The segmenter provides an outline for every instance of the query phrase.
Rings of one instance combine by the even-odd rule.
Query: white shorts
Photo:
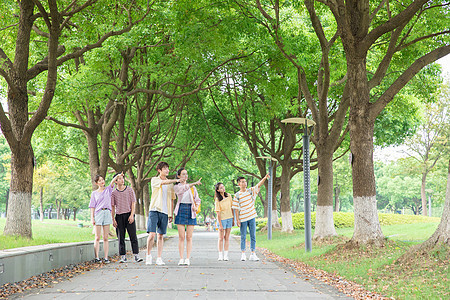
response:
[[[111,211],[108,209],[104,210],[101,210],[96,214],[94,218],[95,220],[95,225],[103,226],[105,225],[109,225],[113,223],[112,218]]]

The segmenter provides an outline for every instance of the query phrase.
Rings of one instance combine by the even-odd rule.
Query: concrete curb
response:
[[[37,275],[72,264],[76,264],[95,259],[93,241],[89,242],[67,243],[52,244],[9,249],[0,251],[0,285],[7,283],[12,283],[24,280]],[[114,255],[119,254],[119,246],[118,239],[111,239],[109,242],[109,255]],[[146,245],[148,233],[138,234],[138,242],[140,248]],[[101,240],[100,245],[100,255],[102,255],[103,249],[103,243]],[[127,249],[131,249],[128,238],[126,242]]]

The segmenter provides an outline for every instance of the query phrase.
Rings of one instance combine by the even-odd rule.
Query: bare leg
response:
[[[110,225],[104,225],[103,228],[103,239],[104,251],[105,259],[108,259],[109,247],[109,243],[108,239],[109,237]]]
[[[179,238],[179,242],[178,245],[180,258],[183,259],[184,257],[184,249],[185,231],[185,225],[177,225]]]
[[[154,239],[156,234],[155,232],[150,232],[148,236],[147,243],[147,255],[150,255],[151,253],[152,248],[154,243]]]
[[[189,260],[191,252],[192,248],[192,237],[194,229],[194,225],[187,225],[186,236],[186,245],[187,257]]]
[[[224,246],[223,241],[224,243],[224,229],[219,229],[218,247],[218,251],[221,252],[223,252]]]
[[[99,244],[101,235],[101,231],[102,227],[101,225],[95,225],[95,237],[94,244],[95,258],[99,259]]]
[[[164,242],[164,238],[163,234],[159,234],[158,232],[157,237],[157,255],[158,255],[157,257],[161,258],[163,249]]]
[[[229,241],[231,230],[231,228],[228,228],[223,231],[225,231],[224,234],[224,251],[228,251],[229,249]]]

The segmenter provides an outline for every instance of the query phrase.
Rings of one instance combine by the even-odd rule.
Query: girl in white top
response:
[[[197,210],[201,201],[195,186],[201,184],[201,179],[194,183],[190,184],[187,183],[188,175],[187,170],[181,167],[176,174],[180,181],[179,183],[173,187],[178,199],[174,212],[175,216],[175,224],[177,225],[179,237],[179,250],[180,258],[179,265],[190,265],[190,256],[192,248],[192,235],[194,230],[194,226],[197,225],[196,217],[197,215]],[[184,259],[184,249],[185,239],[186,241],[186,259]]]

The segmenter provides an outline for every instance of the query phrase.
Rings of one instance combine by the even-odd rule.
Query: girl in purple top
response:
[[[111,207],[111,195],[117,176],[113,178],[109,186],[105,187],[105,182],[104,178],[100,175],[96,175],[94,179],[95,184],[98,186],[98,189],[92,192],[89,206],[91,213],[91,221],[95,229],[95,239],[94,243],[95,257],[95,262],[100,262],[99,255],[99,248],[100,236],[103,230],[103,234],[104,256],[105,254],[104,262],[109,264],[108,253],[109,249],[108,238],[110,228],[110,224],[112,224]]]

